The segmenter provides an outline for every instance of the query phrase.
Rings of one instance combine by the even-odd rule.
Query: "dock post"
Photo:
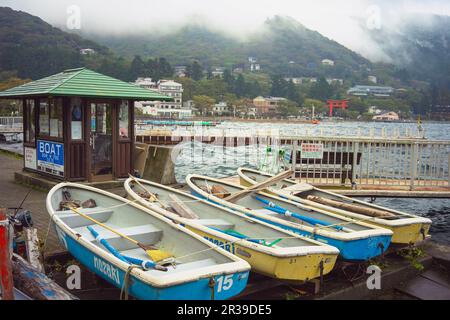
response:
[[[353,142],[353,151],[352,168],[352,172],[351,181],[352,187],[356,180],[356,173],[357,157],[359,150],[359,142]]]
[[[417,168],[416,147],[416,143],[411,143],[411,157],[410,172],[411,176],[410,177],[410,190],[413,190],[414,188],[414,184],[417,172]]]
[[[6,210],[0,207],[0,277],[0,283],[2,295],[2,300],[14,300],[14,295],[13,278],[11,260],[10,252],[9,229],[9,222],[6,215]]]
[[[295,180],[296,178],[297,155],[298,147],[298,140],[294,140],[293,142],[292,151],[291,164],[292,162],[292,168],[291,168],[293,173],[292,174],[292,179]],[[300,178],[301,180],[301,177]]]

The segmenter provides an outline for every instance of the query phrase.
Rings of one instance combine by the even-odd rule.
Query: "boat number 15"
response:
[[[218,277],[217,281],[218,285],[217,290],[218,293],[222,291],[222,290],[225,291],[231,288],[233,284],[233,275],[225,275],[227,276],[222,276]]]

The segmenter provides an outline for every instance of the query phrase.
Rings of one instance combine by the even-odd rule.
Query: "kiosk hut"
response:
[[[173,98],[98,73],[85,68],[66,70],[57,74],[0,92],[0,99],[20,99],[23,105],[24,170],[67,181],[87,181],[91,182],[113,180],[126,177],[134,171],[134,101],[169,101]]]

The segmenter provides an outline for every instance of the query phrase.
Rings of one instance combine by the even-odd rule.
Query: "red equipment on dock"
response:
[[[13,278],[11,260],[9,244],[9,222],[6,214],[5,209],[0,209],[0,281],[2,296],[2,300],[14,300],[14,293]]]

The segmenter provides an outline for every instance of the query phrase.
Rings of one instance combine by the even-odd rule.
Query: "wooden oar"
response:
[[[350,211],[368,216],[383,218],[391,218],[396,216],[389,212],[382,210],[374,208],[362,207],[364,206],[354,204],[346,203],[336,200],[323,198],[323,197],[308,195],[307,200],[322,204],[328,206],[338,208],[344,210]]]
[[[224,200],[232,202],[234,202],[244,197],[249,193],[257,191],[265,188],[277,183],[279,181],[285,179],[290,176],[292,175],[292,170],[287,170],[285,171],[280,173],[261,182],[257,183],[242,190],[232,194],[225,198],[224,199]]]
[[[161,201],[158,199],[156,195],[151,192],[140,183],[135,177],[130,174],[129,173],[129,177],[144,190],[144,192],[148,193],[150,197],[149,198],[153,197],[157,203],[158,202],[161,205],[163,209],[169,209],[167,205],[166,205]]]
[[[143,249],[150,258],[155,262],[171,257],[171,255],[158,249],[151,245],[147,245],[143,244],[116,230],[98,221],[97,220],[82,213],[73,207],[68,206],[66,207],[81,216],[108,230],[129,241]]]

